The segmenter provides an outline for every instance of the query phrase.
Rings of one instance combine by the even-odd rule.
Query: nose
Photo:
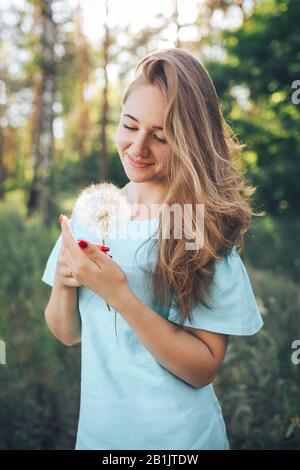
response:
[[[149,150],[147,146],[146,137],[141,136],[143,135],[137,136],[137,135],[132,138],[132,143],[130,147],[130,151],[127,153],[133,158],[142,157],[140,158],[147,157],[149,154]]]

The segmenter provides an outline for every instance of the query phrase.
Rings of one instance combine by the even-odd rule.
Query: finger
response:
[[[108,257],[112,256],[107,253],[105,253],[100,250],[96,244],[89,242],[85,240],[79,240],[78,245],[81,249],[87,256],[101,267],[101,265],[105,265],[105,263],[109,262]]]
[[[68,262],[67,261],[68,257],[68,253],[65,254],[65,253],[62,249],[60,255],[58,262],[60,266],[61,272],[61,274],[66,280],[67,278],[76,279],[76,285],[77,287],[82,285],[74,276],[74,274],[72,274],[72,269],[75,269],[71,267],[72,265]]]
[[[76,266],[82,262],[85,257],[84,257],[82,252],[78,246],[67,217],[63,216],[61,217],[62,239],[62,245],[63,253],[65,261],[70,268],[74,271],[76,271]]]
[[[71,271],[71,269],[70,265],[68,261],[68,257],[69,258],[67,250],[62,245],[62,248],[60,254],[59,260],[60,264],[62,267],[63,270],[64,268],[65,274],[66,274]]]
[[[107,252],[111,249],[107,246],[99,244],[95,244],[95,246],[99,249],[104,252]]]
[[[111,258],[113,258],[113,256],[112,256],[107,252],[111,249],[107,246],[95,243],[94,245],[101,251],[103,252]]]
[[[71,228],[68,220],[66,216],[62,216],[61,219],[61,226],[63,239],[64,247],[66,248],[75,254],[79,252],[76,240]]]
[[[69,268],[68,265],[65,264],[64,266],[63,273],[64,277],[69,278],[75,278],[72,272]]]
[[[64,264],[64,265],[69,267],[73,266],[74,258],[74,253],[71,248],[71,250],[70,250],[63,237],[61,252],[61,258]]]
[[[72,277],[65,277],[64,280],[64,284],[69,287],[81,287],[82,285],[76,278]]]
[[[77,285],[81,285],[80,281],[76,278],[70,269],[66,264],[63,269],[63,274],[64,278],[72,283],[72,284]]]
[[[112,258],[114,257],[107,252],[111,249],[108,246],[102,245],[101,244],[93,243],[97,248],[98,249],[105,254],[111,258]]]

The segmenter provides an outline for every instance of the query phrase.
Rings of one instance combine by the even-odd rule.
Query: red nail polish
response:
[[[59,218],[60,219],[60,223],[62,223],[62,221],[63,215],[61,214]]]
[[[80,240],[78,243],[79,246],[84,249],[85,248],[89,245],[88,244],[85,240]]]
[[[107,252],[111,249],[109,247],[102,245],[101,247],[101,251],[106,252]]]

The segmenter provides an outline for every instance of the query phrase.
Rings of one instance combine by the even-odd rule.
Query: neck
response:
[[[163,202],[167,194],[165,186],[162,184],[153,186],[153,184],[145,183],[136,183],[131,181],[123,188],[123,192],[125,193],[127,200],[131,205],[135,206],[139,205],[140,207],[138,212],[141,213],[141,208],[146,208],[144,209],[149,215],[151,212],[152,216],[158,216],[159,207]]]

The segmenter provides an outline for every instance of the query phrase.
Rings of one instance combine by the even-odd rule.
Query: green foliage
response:
[[[297,285],[280,276],[275,276],[270,272],[247,269],[261,310],[264,314],[264,327],[255,337],[231,337],[225,359],[216,382],[230,439],[231,449],[300,449],[300,431],[299,418],[300,402],[299,389],[300,371],[299,366],[292,364],[291,357],[293,350],[291,346],[293,341],[300,338],[300,328],[298,318],[298,314],[300,307],[300,295]]]
[[[295,282],[299,282],[300,276],[300,253],[299,249],[300,235],[300,222],[299,218],[275,217],[267,216],[263,218],[254,218],[251,224],[250,228],[245,237],[245,248],[243,255],[245,261],[250,263],[260,269],[271,269],[274,273],[286,276]]]
[[[273,215],[298,216],[300,209],[299,176],[300,162],[300,135],[299,131],[300,105],[292,103],[292,83],[300,78],[300,42],[299,27],[296,18],[300,18],[300,2],[293,0],[265,0],[258,2],[253,14],[247,18],[239,30],[225,33],[223,44],[226,51],[226,59],[221,63],[208,63],[207,67],[212,76],[222,103],[226,118],[241,142],[246,144],[245,162],[250,180],[257,188],[257,203]],[[248,103],[244,107],[233,92],[235,86],[242,87],[249,92]],[[247,151],[252,157],[252,165],[247,160]]]
[[[79,190],[91,184],[97,184],[102,180],[99,173],[99,152],[93,151],[88,155],[80,160],[70,161],[63,161],[59,164],[54,162],[52,169],[51,178],[52,194],[54,194],[57,201],[63,199],[66,193],[72,194],[75,199],[79,191]],[[116,152],[109,155],[108,179],[119,187],[123,187],[128,181],[128,180],[122,166],[119,155]]]
[[[255,202],[259,207],[267,210],[269,215],[263,219],[255,219],[246,235],[243,255],[265,322],[264,328],[254,337],[231,337],[224,363],[215,385],[225,416],[231,449],[300,449],[300,418],[299,379],[300,367],[291,363],[291,343],[300,336],[298,315],[300,310],[299,287],[300,261],[299,253],[300,211],[299,176],[300,136],[299,129],[300,105],[292,104],[292,82],[300,79],[300,37],[299,32],[300,2],[295,0],[257,0],[254,13],[246,18],[240,30],[223,33],[223,45],[226,52],[224,61],[206,64],[216,86],[226,118],[241,142],[246,144],[244,162],[250,182],[258,187]],[[31,183],[32,171],[31,139],[32,125],[30,120],[7,140],[13,144],[11,152],[18,156],[11,164],[4,185],[6,195],[14,204],[14,209],[0,205],[0,256],[1,274],[0,297],[0,339],[6,342],[7,365],[0,365],[0,449],[63,449],[74,448],[79,403],[80,347],[67,348],[52,336],[45,323],[43,314],[51,289],[40,281],[46,261],[58,233],[58,222],[45,229],[38,218],[26,220],[24,203]],[[49,182],[54,206],[69,215],[77,194],[82,187],[100,181],[99,120],[101,105],[94,99],[88,104],[86,146],[82,145],[78,124],[82,115],[82,93],[89,81],[88,77],[99,64],[99,52],[89,44],[78,41],[77,32],[61,32],[59,40],[65,51],[56,68],[57,101],[63,106],[54,112],[65,119],[65,135],[63,143],[57,139]],[[15,90],[26,87],[33,89],[40,58],[38,37],[24,32],[20,26],[34,11],[29,9],[27,14],[20,14],[20,21],[15,36],[17,47],[30,51],[30,57],[19,75],[12,77],[8,67],[2,67],[2,77],[12,98]],[[121,187],[128,182],[112,139],[108,143],[110,180]],[[237,85],[250,93],[244,107],[233,92]],[[112,112],[115,106],[116,86],[111,92]],[[132,46],[133,56],[138,50]],[[116,52],[115,62],[120,61]],[[24,191],[20,202],[20,190]]]
[[[35,219],[25,223],[25,219],[18,213],[0,205],[0,254],[1,274],[0,297],[0,337],[6,344],[6,365],[0,365],[0,398],[1,402],[0,413],[0,449],[28,449],[73,448],[74,443],[79,402],[79,382],[80,378],[79,359],[79,348],[66,348],[55,339],[46,327],[43,314],[51,289],[41,281],[42,273],[49,253],[58,234],[57,226],[46,230]]]
[[[53,337],[45,323],[43,314],[51,290],[41,280],[46,261],[59,232],[57,222],[47,229],[42,227],[37,219],[28,220],[15,209],[6,208],[0,204],[0,262],[2,269],[0,292],[0,339],[5,340],[7,352],[7,365],[0,365],[0,449],[67,449],[74,448],[79,406],[80,346],[68,348]],[[300,307],[300,296],[297,284],[288,279],[287,271],[283,274],[275,274],[269,270],[274,264],[269,252],[271,220],[268,225],[253,227],[252,235],[256,243],[247,254],[254,258],[251,251],[259,247],[259,254],[264,270],[251,268],[247,263],[247,268],[265,323],[264,328],[254,337],[230,337],[226,357],[215,383],[216,392],[221,401],[231,448],[236,449],[285,449],[300,448],[300,401],[299,390],[300,368],[291,362],[291,343],[300,337],[298,314]],[[285,255],[292,258],[287,245]],[[279,238],[276,246],[281,246]]]

